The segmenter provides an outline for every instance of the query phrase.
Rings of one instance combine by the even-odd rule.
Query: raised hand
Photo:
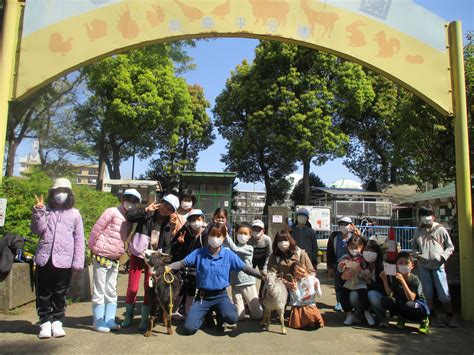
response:
[[[159,206],[159,205],[160,204],[155,201],[151,202],[145,209],[146,212],[149,212],[157,210]]]
[[[183,232],[185,231],[181,232],[177,238],[177,241],[181,244],[185,243],[184,242],[184,240],[185,232]]]
[[[38,196],[36,195],[34,195],[36,203],[35,203],[34,207],[38,209],[42,209],[44,206],[44,199],[42,193],[38,199]]]

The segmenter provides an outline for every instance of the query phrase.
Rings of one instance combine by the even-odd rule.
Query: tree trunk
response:
[[[9,177],[13,176],[14,170],[14,162],[16,153],[19,143],[17,140],[8,138],[8,149],[7,160],[6,165],[5,176]]]
[[[303,193],[304,191],[303,201],[304,205],[309,205],[310,203],[310,184],[309,180],[310,168],[311,159],[304,159],[302,160],[303,166]]]
[[[106,165],[105,160],[102,153],[99,155],[99,159],[98,164],[99,165],[98,172],[98,176],[96,188],[97,191],[103,191],[104,183],[104,178]]]

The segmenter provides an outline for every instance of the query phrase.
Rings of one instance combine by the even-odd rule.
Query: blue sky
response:
[[[184,76],[188,83],[201,85],[204,89],[206,97],[212,106],[216,98],[224,87],[231,71],[244,59],[251,61],[254,56],[254,49],[259,41],[251,39],[228,38],[197,42],[197,46],[188,50],[189,55],[194,58],[196,70],[188,72]],[[448,21],[461,20],[463,24],[463,30],[474,30],[474,0],[414,0],[418,4],[426,8]],[[206,150],[201,152],[197,166],[197,171],[224,171],[225,165],[220,160],[220,156],[225,150],[225,141],[216,131],[216,139],[214,144]],[[311,170],[320,177],[327,184],[338,179],[351,179],[358,180],[342,163],[342,158],[318,167],[312,165]],[[123,178],[131,178],[131,160],[122,163],[121,170]],[[18,149],[17,158],[26,155],[31,149],[31,142],[27,140]],[[135,176],[139,175],[147,170],[147,161],[136,161]],[[239,189],[250,189],[263,190],[263,183],[249,184],[239,183]],[[296,173],[302,174],[301,166]]]

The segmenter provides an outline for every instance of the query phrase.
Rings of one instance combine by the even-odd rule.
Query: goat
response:
[[[155,323],[157,304],[158,303],[162,310],[164,326],[167,328],[167,333],[172,336],[173,332],[171,325],[171,320],[172,314],[170,314],[169,306],[170,302],[170,287],[172,292],[172,297],[173,309],[171,313],[175,311],[181,302],[181,291],[183,284],[181,274],[171,271],[172,276],[173,276],[171,284],[166,283],[164,279],[165,266],[170,260],[171,256],[160,251],[146,250],[143,255],[146,263],[150,268],[150,280],[146,291],[149,297],[151,310],[148,321],[148,327],[145,336],[147,337],[151,336]]]
[[[286,307],[287,302],[288,292],[281,278],[277,276],[277,274],[273,272],[268,272],[263,290],[263,295],[264,295],[262,303],[264,307],[264,314],[261,323],[263,330],[269,330],[270,319],[272,311],[278,311],[281,325],[281,334],[286,335],[287,333],[284,322],[284,314]]]

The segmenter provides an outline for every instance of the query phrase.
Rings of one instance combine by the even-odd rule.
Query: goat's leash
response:
[[[174,281],[174,276],[170,270],[165,270],[163,274],[163,279],[166,285],[167,284],[169,288],[169,299],[170,297],[169,304],[169,313],[170,321],[173,311],[172,291],[172,285]],[[168,280],[167,278],[168,276]]]

